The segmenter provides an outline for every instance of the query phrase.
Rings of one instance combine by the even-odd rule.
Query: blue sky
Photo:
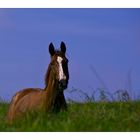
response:
[[[91,69],[92,66],[96,71],[104,83],[109,91],[114,92],[119,89],[128,89],[139,96],[140,90],[139,84],[140,82],[140,66],[139,62],[140,58],[140,9],[0,9],[0,82],[0,96],[8,101],[20,89],[31,87],[37,87],[44,88],[44,76],[50,61],[50,57],[48,51],[48,46],[51,41],[57,49],[59,47],[62,40],[67,44],[67,56],[69,59],[69,69],[70,73],[69,90],[73,87],[89,92],[95,89],[105,87],[96,75]],[[71,94],[65,93],[66,97],[78,98]],[[131,90],[129,84],[128,79],[131,79]]]

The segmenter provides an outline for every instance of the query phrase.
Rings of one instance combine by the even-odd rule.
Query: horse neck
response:
[[[47,72],[45,75],[45,87],[46,89],[49,82],[49,78],[51,67],[50,69],[50,64],[49,64]]]
[[[51,71],[50,70],[50,75],[49,75],[47,88],[45,89],[46,99],[46,110],[51,110],[53,107],[56,97],[59,93],[58,86],[58,82],[55,78]]]

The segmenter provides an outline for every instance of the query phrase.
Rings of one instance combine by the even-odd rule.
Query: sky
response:
[[[92,91],[103,87],[112,93],[120,89],[127,89],[133,96],[140,97],[140,85],[139,87],[140,79],[140,62],[139,64],[140,56],[140,9],[66,9],[59,8],[57,9],[0,9],[0,97],[9,101],[16,92],[22,89],[31,87],[38,88],[44,88],[44,78],[50,59],[48,48],[49,43],[52,42],[56,48],[59,48],[61,41],[65,42],[67,49],[67,56],[69,60],[69,67],[70,77],[68,89],[65,94],[66,98],[71,98],[76,99],[80,98],[78,95],[70,93],[71,89],[78,89],[92,94]]]

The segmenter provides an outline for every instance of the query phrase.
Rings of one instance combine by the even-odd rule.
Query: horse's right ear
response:
[[[54,44],[50,43],[49,48],[49,52],[52,57],[55,53],[55,50],[53,45]]]

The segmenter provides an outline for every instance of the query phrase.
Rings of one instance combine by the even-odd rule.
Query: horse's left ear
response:
[[[66,51],[66,46],[64,42],[63,43],[62,41],[60,47],[62,53],[63,51],[64,55]]]

